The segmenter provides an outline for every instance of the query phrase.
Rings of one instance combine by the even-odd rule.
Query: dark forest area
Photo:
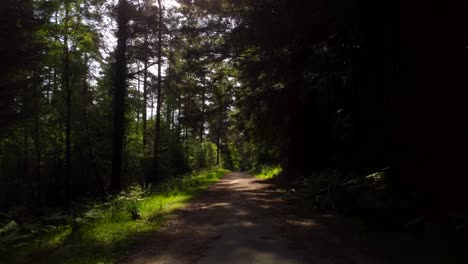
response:
[[[468,110],[466,100],[468,81],[468,1],[458,0],[440,1],[289,0],[4,0],[0,4],[0,250],[13,248],[25,251],[22,257],[33,255],[30,242],[45,236],[56,244],[99,231],[78,227],[98,217],[89,214],[104,215],[108,225],[116,217],[131,217],[128,230],[153,230],[136,219],[145,219],[148,208],[162,208],[185,195],[194,195],[229,171],[262,172],[274,166],[279,175],[270,181],[287,190],[293,190],[300,201],[311,208],[365,219],[365,223],[386,229],[417,233],[441,233],[466,238],[468,234],[468,154]],[[114,262],[87,259],[77,263],[110,263]],[[170,198],[153,198],[164,193],[171,193]]]

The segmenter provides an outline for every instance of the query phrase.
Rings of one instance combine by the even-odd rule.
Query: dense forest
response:
[[[103,201],[133,186],[158,186],[172,177],[215,167],[238,171],[258,171],[271,164],[284,168],[278,180],[284,185],[312,189],[310,196],[332,191],[336,194],[328,207],[346,213],[393,216],[399,224],[420,222],[421,217],[466,230],[468,129],[465,89],[468,84],[468,2],[452,0],[439,5],[431,1],[301,0],[20,0],[3,0],[0,5],[0,200],[1,224],[9,223],[15,214],[46,215],[53,207],[68,212],[84,200]],[[374,183],[382,187],[371,190]]]

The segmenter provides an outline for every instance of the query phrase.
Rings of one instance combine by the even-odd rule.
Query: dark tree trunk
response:
[[[153,175],[155,181],[160,177],[159,172],[159,159],[161,139],[160,137],[161,133],[161,94],[162,78],[161,74],[162,60],[162,28],[163,24],[162,9],[161,0],[158,0],[159,10],[159,16],[158,39],[158,74],[157,93],[157,97],[155,133],[154,145],[153,162],[154,169],[153,170]]]
[[[172,111],[173,105],[172,107],[172,102],[169,101],[169,96],[166,92],[167,96],[166,103],[166,115],[165,122],[166,120],[165,130],[169,131],[171,127],[172,115]],[[169,90],[168,88],[167,90]]]
[[[23,179],[25,179],[27,178],[28,168],[28,129],[26,123],[24,127],[23,142],[24,147],[23,162]]]
[[[33,69],[33,78],[32,83],[33,81],[34,103],[34,114],[35,112],[34,119],[35,124],[34,126],[35,130],[34,131],[34,136],[36,156],[36,169],[35,167],[36,173],[36,201],[39,205],[39,209],[41,209],[43,205],[42,192],[42,188],[40,167],[41,157],[39,137],[39,95],[38,89],[36,81],[36,75]]]
[[[126,59],[126,45],[128,25],[128,18],[126,13],[128,4],[126,0],[119,0],[117,12],[117,23],[118,27],[117,36],[116,61],[115,74],[115,83],[113,103],[113,129],[112,152],[112,165],[111,190],[114,194],[120,191],[121,185],[122,155],[124,131],[125,127],[124,124],[126,85],[127,62]]]
[[[54,63],[53,72],[53,83],[54,83],[51,101],[53,103],[57,100],[58,90],[58,68],[57,63]],[[58,9],[59,9],[58,7],[54,15],[55,21],[55,27],[58,28]],[[59,42],[58,41],[59,32],[54,32],[55,34],[55,42]],[[61,60],[55,56],[54,55],[54,59],[58,61]]]
[[[177,121],[178,119],[177,128],[177,142],[180,143],[181,139],[181,134],[180,136],[181,130],[181,118],[182,100],[181,93],[179,93],[178,98],[178,114]]]
[[[146,150],[147,142],[147,116],[146,112],[147,100],[147,91],[148,87],[147,83],[148,65],[148,33],[146,30],[145,34],[144,45],[144,65],[143,96],[143,103],[144,107],[143,112],[143,149]],[[145,29],[148,30],[148,28]]]
[[[184,117],[185,121],[184,124],[185,134],[184,138],[185,156],[185,160],[187,165],[189,164],[188,145],[188,115],[189,107],[188,102],[189,104],[188,96],[185,96],[184,103]]]
[[[155,115],[153,114],[154,112],[154,91],[150,94],[151,100],[151,109],[150,118],[151,118]]]
[[[140,70],[140,66],[138,61],[137,63],[137,73],[138,71],[137,78],[137,88],[138,96],[140,93],[140,72],[139,74]],[[140,111],[141,111],[140,107],[137,107],[136,110],[137,123],[139,124],[140,120]],[[139,98],[138,98],[139,100],[141,99]],[[142,133],[143,135],[143,132]]]
[[[216,156],[217,154],[216,163],[219,167],[220,163],[220,128],[218,128],[217,131],[217,151]]]
[[[65,156],[65,180],[66,198],[67,208],[70,204],[71,200],[71,115],[71,93],[69,76],[70,72],[69,68],[70,64],[70,56],[68,44],[68,29],[69,28],[65,27],[64,40],[64,45],[63,49],[64,53],[64,69],[63,84],[66,95],[66,128],[65,143],[66,147]],[[69,10],[70,6],[67,1],[65,4],[65,23],[67,23],[69,18]]]
[[[175,110],[176,112],[175,102],[172,103],[171,112],[171,120],[170,125],[171,123],[170,129],[174,130],[175,126]]]
[[[204,124],[205,106],[206,94],[205,79],[205,75],[203,75],[203,82],[202,95],[202,99],[201,104],[202,102],[201,111],[201,121],[199,134],[200,140],[200,142],[203,142],[204,128]]]

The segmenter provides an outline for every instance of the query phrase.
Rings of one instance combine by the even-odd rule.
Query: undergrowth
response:
[[[250,172],[256,177],[262,179],[269,179],[273,178],[277,176],[282,172],[282,168],[278,165],[276,166],[265,166],[260,169],[261,170]]]
[[[183,176],[170,178],[151,190],[137,185],[131,187],[106,202],[93,203],[85,206],[76,217],[67,217],[68,224],[56,226],[41,226],[35,228],[41,230],[40,235],[24,234],[25,227],[18,226],[13,230],[0,236],[0,263],[62,263],[71,264],[114,263],[117,258],[123,254],[130,244],[142,239],[152,231],[157,230],[165,220],[168,214],[174,210],[183,206],[198,193],[221,178],[228,171],[217,168]],[[20,236],[28,235],[31,239],[18,243],[14,243]]]

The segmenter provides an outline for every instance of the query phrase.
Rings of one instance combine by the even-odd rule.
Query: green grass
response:
[[[262,179],[270,179],[275,177],[281,173],[282,172],[282,168],[279,166],[264,166],[260,171],[251,173],[256,177]]]
[[[183,206],[195,196],[227,173],[226,170],[217,168],[196,173],[182,177],[175,177],[168,180],[151,192],[138,186],[134,186],[106,203],[93,204],[69,225],[54,228],[29,243],[18,248],[11,248],[6,252],[0,252],[0,263],[61,263],[72,264],[115,263],[116,259],[124,254],[131,244],[143,239],[153,231],[157,230],[172,211]],[[138,215],[140,219],[132,221],[132,215]]]

